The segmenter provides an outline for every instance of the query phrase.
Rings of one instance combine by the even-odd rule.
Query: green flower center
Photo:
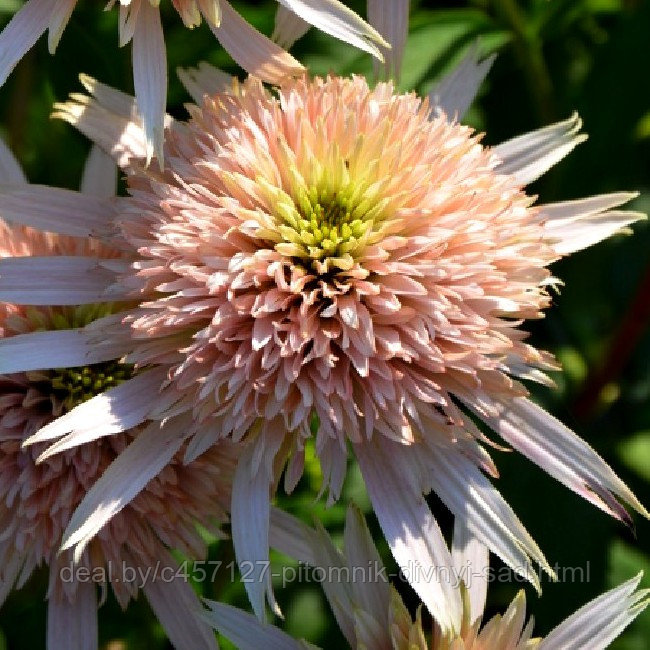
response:
[[[49,392],[55,402],[60,405],[63,413],[68,412],[80,404],[105,391],[133,377],[134,373],[134,365],[122,363],[118,361],[110,361],[81,367],[57,369],[50,371],[49,384]]]
[[[133,366],[117,359],[79,367],[27,372],[28,379],[40,394],[49,398],[54,415],[58,416],[71,410],[80,404],[133,377],[137,371]],[[28,308],[25,315],[31,322],[34,330],[58,330],[84,327],[96,320],[119,311],[120,305],[111,303],[70,307]]]

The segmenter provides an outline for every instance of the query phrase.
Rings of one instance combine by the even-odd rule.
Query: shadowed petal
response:
[[[151,607],[164,629],[169,639],[176,650],[216,650],[218,646],[214,633],[210,628],[200,617],[203,612],[199,598],[189,582],[183,576],[179,575],[179,565],[167,552],[156,567],[158,575],[166,566],[170,569],[169,574],[175,576],[173,580],[155,578],[145,581],[143,589]]]
[[[488,548],[483,544],[472,534],[462,518],[457,516],[454,520],[454,528],[451,552],[453,562],[458,575],[463,581],[468,590],[470,606],[470,619],[472,623],[483,615],[486,601],[488,584],[489,554]]]
[[[315,647],[305,642],[296,640],[272,625],[261,622],[252,615],[232,606],[214,601],[204,599],[205,604],[209,607],[209,611],[202,613],[203,618],[228,639],[240,650],[258,650],[262,647],[266,650],[302,650]]]
[[[82,237],[94,236],[99,237],[109,237],[115,229],[109,224],[114,212],[114,205],[109,199],[81,194],[74,191],[37,185],[22,186],[16,185],[0,185],[0,217],[8,221],[51,232],[67,235]]]
[[[367,442],[355,446],[356,455],[376,514],[390,548],[399,566],[409,577],[410,584],[445,632],[459,631],[462,614],[460,597],[450,578],[452,563],[451,556],[441,532],[419,488],[408,475],[402,471],[404,464],[399,461],[399,443],[394,443],[389,454],[381,445]]]
[[[117,182],[117,168],[112,158],[99,147],[94,144],[84,166],[80,189],[82,193],[94,196],[109,198],[115,195]]]
[[[118,274],[127,271],[130,263],[120,260],[103,260],[98,258],[75,256],[51,256],[47,257],[26,256],[0,259],[0,300],[23,305],[79,305],[113,301],[125,299],[128,294],[122,289],[110,290]]]
[[[469,398],[462,397],[464,403],[512,446],[559,481],[606,512],[619,519],[629,522],[629,515],[615,497],[619,497],[645,517],[650,515],[626,485],[588,444],[550,414],[529,400],[521,397],[499,402],[495,396],[491,403],[497,410],[497,415],[489,413],[483,408],[472,403]]]
[[[450,120],[461,120],[474,100],[497,55],[490,56],[482,60],[479,59],[477,43],[475,43],[463,59],[452,71],[442,78],[429,94],[429,98],[433,106],[439,111],[443,111]]]
[[[75,595],[71,599],[68,595],[55,593],[48,599],[47,622],[47,650],[95,650],[98,646],[97,602],[95,581],[77,581]],[[50,583],[58,579],[58,564],[52,563],[50,574]]]
[[[0,35],[0,86],[2,86],[13,69],[20,60],[31,48],[48,27],[58,0],[29,0],[11,19]]]
[[[205,62],[200,62],[196,68],[177,68],[177,74],[181,82],[196,103],[201,103],[205,94],[212,95],[221,92],[226,92],[232,88],[233,80],[232,76]]]
[[[78,562],[85,548],[90,541],[109,520],[138,495],[148,482],[162,470],[180,448],[191,424],[191,417],[181,416],[162,424],[154,422],[147,426],[121,454],[117,456],[101,477],[88,492],[73,514],[62,538],[61,550],[74,547],[74,561]]]
[[[20,165],[6,143],[0,137],[0,181],[3,183],[22,184],[26,184],[27,180],[22,170]]]
[[[146,158],[148,164],[155,153],[162,169],[163,161],[163,139],[167,84],[167,69],[165,45],[158,7],[146,1],[141,4],[133,38],[133,65],[134,83],[137,105],[143,119],[146,139]]]
[[[391,48],[382,48],[382,53],[384,57],[386,76],[399,79],[403,55],[408,32],[408,24],[410,4],[409,0],[368,0],[367,5],[369,23],[382,35]],[[375,64],[376,70],[379,65]]]
[[[604,650],[650,603],[650,590],[646,589],[635,592],[644,573],[640,573],[635,577],[589,602],[549,633],[539,646],[538,650],[583,650],[587,647],[591,650]]]
[[[274,30],[272,38],[280,47],[288,49],[308,31],[311,25],[285,6],[281,4],[277,7]]]

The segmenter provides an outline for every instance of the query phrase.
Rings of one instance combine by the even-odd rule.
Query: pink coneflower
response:
[[[128,381],[75,409],[33,436],[32,443],[58,439],[50,453],[136,425],[146,418],[161,419],[164,430],[189,438],[188,461],[224,438],[243,448],[233,484],[232,528],[237,557],[260,571],[246,584],[256,613],[261,616],[270,584],[263,563],[267,556],[270,494],[286,464],[285,487],[289,492],[301,476],[306,442],[313,439],[331,502],[339,496],[350,449],[358,460],[377,516],[398,563],[447,564],[449,551],[422,495],[434,490],[475,535],[511,566],[526,574],[533,559],[549,569],[542,553],[483,472],[498,474],[470,412],[557,479],[618,519],[629,517],[617,498],[648,514],[628,488],[587,444],[529,399],[520,377],[549,383],[543,369],[556,367],[553,358],[524,342],[523,320],[541,317],[550,300],[547,288],[557,282],[546,268],[551,262],[620,231],[642,215],[612,209],[635,196],[621,193],[538,207],[521,187],[540,176],[581,141],[577,116],[490,149],[470,129],[444,117],[458,112],[485,70],[470,60],[436,91],[437,105],[382,83],[372,90],[362,78],[297,79],[271,94],[254,78],[202,99],[187,123],[168,122],[164,171],[145,168],[143,132],[132,118],[132,99],[90,80],[84,81],[96,98],[75,96],[57,112],[116,156],[127,173],[129,196],[108,204],[56,189],[8,190],[0,197],[0,213],[29,225],[117,240],[135,259],[126,273],[90,258],[82,274],[75,265],[44,284],[48,262],[38,261],[38,275],[21,266],[22,301],[39,304],[83,302],[84,291],[108,301],[132,300],[140,305],[69,331],[51,354],[48,335],[15,337],[1,344],[0,372],[73,365],[86,354],[112,359],[121,355],[141,369],[137,391]],[[146,455],[120,456],[87,495],[64,534],[64,547],[80,551],[115,511],[113,495],[122,483],[154,476],[174,454],[150,431]],[[415,579],[413,585],[425,604],[437,588],[440,602],[459,602],[444,582],[433,586]],[[220,78],[204,68],[190,74],[196,95],[204,82],[211,91]],[[2,273],[14,278],[15,260],[0,264],[0,299],[9,290]]]
[[[135,486],[122,484],[122,498],[129,502],[94,538],[75,564],[70,550],[59,554],[63,532],[86,493],[119,454],[138,445],[138,437],[146,425],[76,447],[59,455],[40,458],[46,447],[42,444],[25,448],[22,443],[36,431],[88,399],[135,376],[134,367],[115,359],[75,367],[0,374],[0,605],[12,589],[22,587],[37,566],[49,566],[47,646],[50,650],[91,649],[97,647],[97,586],[110,587],[123,608],[141,588],[176,648],[217,648],[213,632],[194,618],[201,605],[169,550],[176,548],[195,560],[204,557],[206,550],[196,522],[218,535],[218,524],[226,519],[235,460],[233,445],[217,445],[191,464],[185,464],[180,451],[155,478]],[[44,233],[0,222],[0,258],[14,255],[19,263],[53,259],[83,262],[89,255],[100,255],[105,259],[118,259],[114,252],[97,242]],[[31,332],[56,336],[63,330],[84,325],[112,312],[116,307],[110,304],[49,307],[25,307],[10,303],[0,303],[0,336],[5,340]],[[91,156],[106,185],[106,169],[101,154]],[[93,177],[87,175],[85,187],[92,187]]]
[[[432,634],[425,633],[420,607],[414,620],[396,590],[390,584],[387,573],[360,511],[351,505],[347,512],[343,550],[339,550],[322,526],[312,529],[285,513],[275,512],[274,531],[278,549],[314,569],[313,576],[322,587],[341,631],[352,649],[395,650],[603,650],[650,604],[650,589],[637,590],[643,573],[588,603],[542,638],[533,636],[534,622],[532,618],[526,623],[526,598],[522,589],[502,616],[498,614],[482,625],[489,573],[488,550],[456,523],[451,553],[453,564],[431,567],[431,574],[435,572],[450,583],[464,606],[451,629],[443,629],[435,618],[444,605],[431,612],[433,619]],[[303,650],[311,645],[294,639],[278,629],[260,622],[251,615],[226,604],[206,601],[210,611],[203,616],[241,650],[255,650],[261,646],[284,650]]]
[[[162,160],[163,135],[167,85],[167,66],[163,31],[157,0],[120,0],[119,5],[119,45],[123,46],[133,40],[133,66],[135,91],[139,109],[144,119],[147,160],[155,153]],[[301,64],[279,46],[247,23],[226,0],[171,0],[187,28],[197,27],[204,19],[221,44],[244,70],[270,83],[280,83],[284,78],[303,74],[305,70]],[[47,30],[49,51],[54,52],[78,0],[28,0],[0,34],[0,86],[4,83],[14,67]],[[281,9],[312,25],[381,59],[381,50],[388,46],[379,33],[338,0],[278,0]],[[286,30],[280,22],[277,39],[286,40],[281,34]],[[116,5],[115,0],[109,0],[106,10]]]

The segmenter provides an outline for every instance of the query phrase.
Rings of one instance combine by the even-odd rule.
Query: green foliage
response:
[[[477,37],[482,53],[500,52],[496,63],[467,119],[485,133],[490,145],[580,110],[591,139],[533,188],[546,202],[621,189],[638,189],[643,193],[632,209],[650,207],[650,84],[648,80],[650,3],[637,0],[425,0],[413,3],[410,34],[399,88],[424,92],[463,55]],[[648,326],[650,296],[638,291],[649,266],[650,227],[645,223],[635,226],[635,237],[618,237],[556,265],[555,272],[566,283],[547,318],[531,327],[534,344],[559,354],[567,373],[557,376],[558,391],[536,390],[536,397],[595,447],[648,506],[650,501],[650,341]],[[0,129],[20,159],[31,181],[76,188],[88,143],[68,125],[48,119],[52,104],[81,89],[76,75],[84,71],[117,88],[132,92],[129,47],[117,49],[117,11],[103,12],[96,1],[79,3],[54,58],[49,55],[43,38],[0,90]],[[535,615],[537,633],[545,633],[584,602],[650,565],[650,523],[637,520],[636,536],[569,492],[518,455],[493,452],[502,475],[497,484],[552,562],[565,567],[588,567],[588,579],[544,585],[545,599],[529,594],[529,611]],[[241,75],[204,25],[190,32],[183,27],[168,1],[162,3],[170,73],[169,111],[182,118],[188,98],[173,70],[204,60]],[[38,572],[21,591],[12,595],[0,612],[0,650],[44,647],[46,572]],[[293,580],[277,593],[286,615],[285,630],[325,647],[343,647],[318,586]],[[328,509],[318,497],[319,467],[312,453],[303,479],[292,497],[278,496],[279,504],[309,522],[315,515],[335,534],[341,532],[347,499],[352,498],[369,514],[370,508],[358,470],[352,466],[340,504]],[[100,636],[103,649],[169,648],[142,597],[124,613],[110,596],[100,613]],[[372,74],[371,58],[312,29],[292,50],[316,74]],[[224,562],[214,581],[194,582],[200,593],[247,608],[244,591],[231,564],[234,559],[229,542],[212,541],[209,559]],[[640,650],[650,647],[650,612],[646,612],[612,647],[616,650]],[[234,2],[247,19],[266,33],[271,33],[276,3],[270,0],[258,3]],[[487,614],[503,608],[520,587],[518,583],[493,585]],[[20,3],[16,0],[0,0],[0,27]],[[432,504],[443,524],[448,521],[441,506]],[[372,514],[368,519],[377,540],[380,536]],[[386,562],[391,565],[385,544],[379,544]],[[619,346],[633,336],[631,351]],[[281,567],[286,559],[274,556],[274,566]],[[413,595],[400,583],[409,604]],[[362,13],[362,2],[348,2]],[[632,305],[642,306],[626,319]]]

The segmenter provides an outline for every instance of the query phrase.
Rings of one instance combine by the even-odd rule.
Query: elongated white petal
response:
[[[79,405],[64,415],[58,418],[38,431],[25,441],[23,445],[30,445],[64,437],[43,453],[39,460],[73,447],[94,441],[102,437],[125,431],[142,423],[147,417],[159,395],[161,385],[166,376],[164,369],[153,369],[144,372]]]
[[[480,61],[478,54],[478,48],[475,43],[460,63],[436,85],[428,95],[432,105],[439,111],[443,111],[450,120],[461,120],[474,100],[497,55],[494,54]]]
[[[165,45],[159,10],[157,6],[149,2],[142,2],[136,23],[132,46],[134,83],[137,106],[143,119],[146,142],[146,159],[148,164],[155,153],[162,169],[165,110],[167,87],[167,66]]]
[[[377,31],[353,11],[337,0],[277,0],[283,5],[320,30],[371,54],[382,60],[382,53],[378,46],[388,47],[388,44]],[[393,0],[401,3],[403,0]]]
[[[177,74],[180,80],[194,101],[198,104],[203,100],[205,94],[211,95],[232,89],[233,77],[206,62],[200,62],[196,68],[177,68]]]
[[[24,305],[76,305],[115,301],[126,298],[126,292],[111,289],[119,273],[127,270],[129,266],[128,262],[121,260],[103,260],[98,258],[75,256],[51,256],[47,257],[27,256],[0,259],[0,301],[10,302]]]
[[[390,627],[388,617],[391,597],[389,581],[378,571],[384,567],[362,513],[356,505],[352,504],[348,507],[344,535],[344,552],[350,572],[352,590],[355,604],[363,611],[371,615],[374,620],[379,624],[382,631],[387,635]],[[363,572],[359,579],[359,571]]]
[[[589,501],[618,519],[629,521],[629,515],[615,497],[619,497],[645,517],[650,515],[627,486],[589,445],[558,420],[528,399],[522,397],[500,402],[494,399],[493,404],[499,415],[490,414],[483,408],[472,403],[470,398],[462,398],[465,404],[506,440],[512,446],[559,481]]]
[[[204,599],[205,604],[209,607],[209,611],[204,611],[202,615],[204,619],[224,636],[230,640],[239,650],[280,650],[303,650],[314,646],[294,639],[274,626],[261,622],[251,614],[226,604]]]
[[[340,629],[351,647],[357,647],[358,638],[356,633],[355,616],[356,604],[354,598],[351,584],[352,580],[347,574],[349,567],[344,556],[338,549],[320,522],[316,521],[316,528],[314,532],[315,539],[313,548],[315,556],[315,566],[324,570],[321,586]]]
[[[197,595],[189,581],[178,572],[178,564],[166,551],[155,568],[157,573],[158,579],[145,580],[143,588],[148,601],[158,620],[163,627],[170,641],[176,650],[216,650],[218,646],[214,633],[201,617],[204,611]],[[161,579],[162,573],[168,567],[168,575],[174,575],[173,579]]]
[[[53,10],[49,24],[48,39],[48,47],[50,54],[54,54],[64,30],[75,7],[77,0],[57,0]]]
[[[563,223],[556,222],[552,228],[546,227],[553,248],[558,254],[565,255],[581,250],[606,239],[615,234],[626,232],[626,227],[636,222],[647,218],[645,214],[639,212],[625,211],[610,211]]]
[[[109,466],[100,478],[88,492],[73,514],[63,535],[61,549],[63,550],[74,547],[74,559],[78,562],[86,546],[105,524],[134,498],[138,495],[148,482],[162,470],[180,448],[191,424],[191,416],[179,416],[164,423],[154,422],[141,431],[133,441]]]
[[[255,469],[254,456],[255,446],[251,445],[243,453],[238,463],[233,483],[231,518],[232,537],[236,557],[251,604],[256,615],[262,622],[265,618],[265,593],[274,612],[280,615],[279,609],[273,595],[269,563],[269,539],[270,493],[272,479],[264,462]]]
[[[47,621],[47,650],[95,650],[98,646],[97,598],[95,582],[89,580],[76,582],[74,595],[71,600],[65,595],[52,594],[48,600]],[[59,580],[56,563],[54,563],[50,572],[50,581]]]
[[[27,180],[22,170],[20,165],[6,143],[0,137],[0,183],[5,184],[26,184]]]
[[[0,35],[0,86],[3,85],[12,70],[21,59],[31,48],[45,31],[49,25],[57,0],[29,0],[11,19]]]
[[[529,580],[539,592],[540,588],[539,579],[531,563],[532,557],[550,576],[554,574],[540,549],[504,499],[474,463],[453,447],[435,446],[426,454],[420,452],[420,460],[428,489],[433,489],[455,516],[461,518],[471,533],[521,576]],[[410,464],[419,462],[414,453]]]
[[[134,119],[137,111],[137,107],[135,97],[100,82],[87,74],[80,74],[79,79],[83,86],[89,94],[93,96],[102,108],[124,118],[130,119]]]
[[[444,632],[459,632],[462,613],[459,592],[452,583],[453,567],[450,553],[442,534],[418,486],[409,479],[409,471],[403,473],[404,465],[400,457],[400,444],[393,443],[388,454],[378,441],[356,444],[355,450],[371,501],[384,534],[398,565],[409,579],[410,584],[441,627]]]
[[[110,224],[115,205],[108,199],[91,196],[68,190],[36,185],[23,186],[19,185],[0,185],[0,217],[8,221],[33,227],[45,231],[80,237],[93,236],[103,238],[111,237],[115,230]]]
[[[470,531],[463,518],[457,516],[454,520],[454,527],[451,554],[457,574],[467,587],[470,605],[470,619],[472,623],[483,615],[486,601],[488,584],[489,554],[487,547],[476,538]]]
[[[410,0],[367,0],[368,19],[370,23],[390,45],[390,48],[382,48],[382,52],[385,62],[385,70],[388,77],[399,78],[404,50],[408,32],[408,27]]]
[[[90,345],[88,335],[83,329],[70,329],[72,330],[40,331],[0,339],[0,374],[55,368],[76,367],[117,359],[124,355],[131,347],[122,342],[108,342]]]
[[[496,146],[493,150],[502,163],[495,169],[500,173],[513,175],[520,184],[525,185],[537,179],[568,154],[579,144],[587,139],[587,135],[578,135],[582,122],[576,112],[569,119],[514,138]]]
[[[539,645],[538,650],[603,650],[650,604],[650,590],[636,590],[644,573],[639,573],[636,577],[609,591],[586,604],[549,633]]]
[[[243,69],[269,83],[280,83],[287,78],[304,74],[304,67],[294,58],[275,43],[259,32],[238,14],[226,0],[221,0],[222,11],[221,22],[219,26],[209,25],[213,32],[224,48]]]
[[[302,521],[280,509],[271,506],[270,515],[269,542],[271,547],[305,564],[316,565],[316,558],[313,550],[315,543],[314,531]]]
[[[281,48],[288,49],[308,31],[311,25],[292,11],[280,4],[277,9],[276,13],[274,30],[272,38]]]
[[[611,210],[637,197],[639,193],[629,192],[619,192],[539,206],[541,211],[539,216],[555,250],[560,254],[567,254],[580,250],[611,236],[633,223],[646,217],[641,213]]]
[[[93,145],[85,163],[80,188],[81,192],[88,195],[106,198],[110,198],[115,195],[117,187],[117,168],[113,159],[98,146]]]

